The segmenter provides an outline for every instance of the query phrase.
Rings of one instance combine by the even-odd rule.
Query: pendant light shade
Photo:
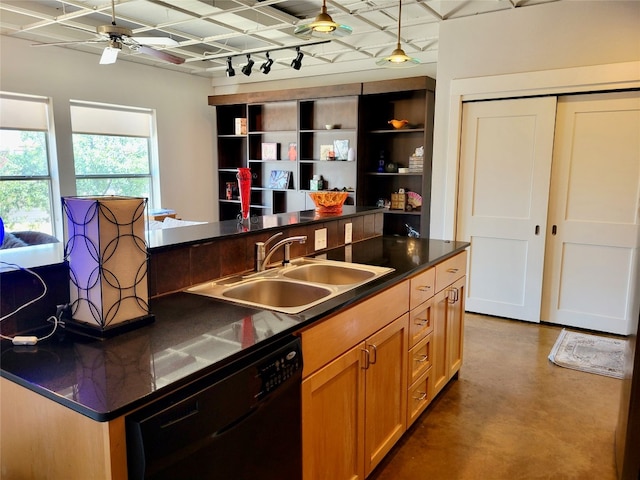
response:
[[[406,68],[415,66],[421,63],[419,60],[408,56],[401,47],[401,0],[399,0],[398,30],[397,39],[397,44],[396,48],[390,55],[380,59],[375,63],[379,66],[390,68]]]
[[[350,35],[352,32],[352,28],[348,26],[336,23],[327,12],[326,4],[326,0],[323,1],[321,12],[312,23],[298,26],[294,31],[294,35],[301,38],[308,39],[315,37],[323,38],[332,37],[342,37]]]

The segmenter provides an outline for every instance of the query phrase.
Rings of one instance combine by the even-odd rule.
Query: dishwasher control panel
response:
[[[273,355],[265,362],[259,365],[257,369],[257,375],[260,380],[261,387],[259,392],[255,398],[260,399],[277,389],[281,385],[294,376],[300,376],[302,367],[302,355],[298,345],[292,345],[287,348],[282,350],[275,355]]]

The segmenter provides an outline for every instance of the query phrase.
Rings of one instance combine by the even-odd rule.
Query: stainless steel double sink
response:
[[[273,268],[260,272],[239,276],[232,276],[194,286],[186,290],[188,292],[256,307],[292,314],[299,313],[309,308],[378,278],[392,272],[392,268],[319,259],[301,258],[292,261],[290,266]]]

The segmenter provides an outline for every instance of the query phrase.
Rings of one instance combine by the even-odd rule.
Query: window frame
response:
[[[134,174],[77,174],[74,157],[74,172],[76,191],[79,180],[114,179],[136,179],[145,178],[149,183],[149,195],[147,205],[147,209],[155,209],[160,203],[160,190],[158,150],[157,143],[156,113],[155,109],[75,100],[70,100],[71,132],[71,142],[73,147],[75,134],[120,137],[145,138],[147,142],[148,168],[148,173]],[[146,130],[138,124],[133,131],[133,133],[122,127],[123,123],[113,119],[120,113],[131,116],[145,116],[147,120]],[[78,112],[89,112],[89,115],[79,119],[76,115],[76,123],[74,127],[74,110]],[[107,122],[98,121],[91,113],[92,109],[95,116],[103,114],[108,117]]]
[[[24,118],[15,118],[7,111],[3,109],[2,120],[0,124],[0,129],[14,131],[41,132],[45,133],[45,147],[47,175],[39,175],[0,176],[0,182],[9,181],[48,181],[49,200],[49,210],[51,234],[57,238],[62,239],[63,230],[62,225],[62,207],[58,165],[55,144],[55,138],[53,124],[53,107],[51,98],[37,95],[30,95],[4,91],[0,91],[0,100],[6,100],[41,104],[44,109],[44,116],[38,121],[29,119],[25,121]],[[37,123],[41,128],[35,127]]]

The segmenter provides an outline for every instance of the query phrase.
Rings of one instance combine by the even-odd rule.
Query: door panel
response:
[[[637,266],[640,195],[640,95],[637,91],[564,97],[559,101],[554,152],[548,228],[551,232],[548,237],[544,284],[542,319],[550,322],[614,333],[627,334],[633,305],[638,301],[637,287],[634,280]]]
[[[555,97],[467,103],[463,105],[457,239],[470,242],[468,289],[466,303],[468,311],[477,312],[536,322],[540,321],[540,303],[542,288],[544,251],[556,103]]]

